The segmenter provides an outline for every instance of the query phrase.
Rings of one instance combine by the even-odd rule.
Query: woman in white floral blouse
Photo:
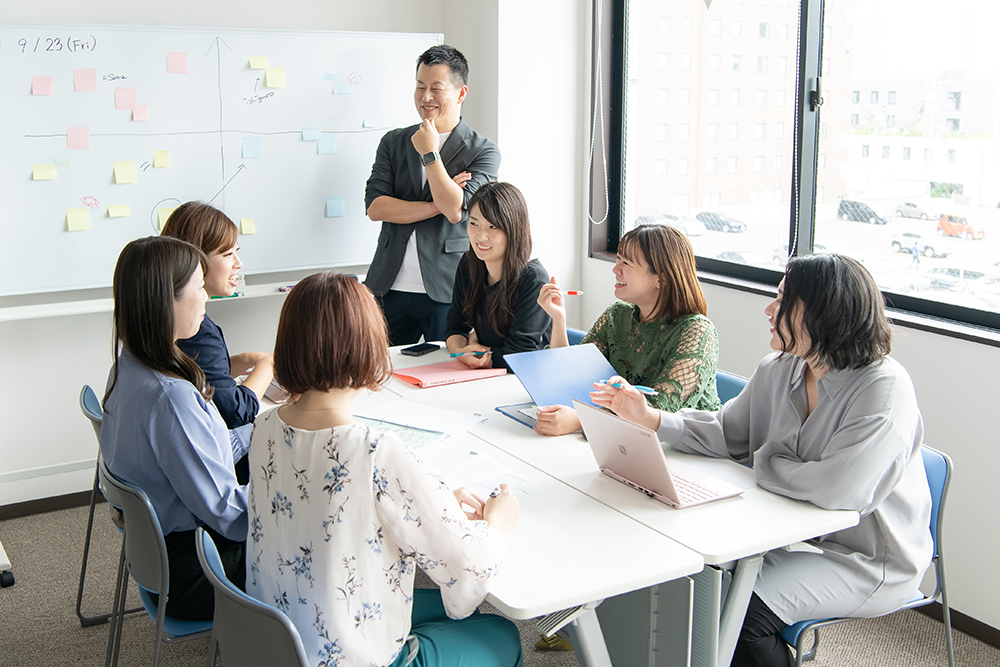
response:
[[[386,326],[381,311],[367,289],[351,277],[326,272],[305,278],[288,296],[281,313],[275,349],[275,377],[288,391],[302,396],[295,402],[259,416],[255,424],[250,449],[250,502],[247,553],[247,593],[284,611],[296,626],[314,666],[331,667],[412,666],[516,667],[522,664],[518,629],[509,620],[476,612],[504,555],[504,534],[514,527],[519,517],[518,502],[508,489],[485,502],[464,490],[453,491],[394,434],[379,432],[352,420],[353,400],[362,389],[377,389],[391,374]],[[440,590],[412,590],[415,568],[420,567],[440,586]],[[474,510],[466,514],[460,503]]]

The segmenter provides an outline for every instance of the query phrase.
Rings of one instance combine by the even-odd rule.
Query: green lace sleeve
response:
[[[602,354],[607,358],[609,355],[609,346],[610,328],[611,320],[610,316],[614,305],[605,310],[581,341],[582,344],[589,343],[594,343]]]
[[[721,406],[717,393],[715,377],[718,357],[718,336],[714,325],[705,317],[696,317],[681,323],[676,347],[666,353],[661,361],[659,373],[649,384],[659,392],[657,396],[650,396],[647,400],[652,407],[671,412],[684,408],[695,408],[705,410],[718,410]]]

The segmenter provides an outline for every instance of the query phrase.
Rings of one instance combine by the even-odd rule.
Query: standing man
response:
[[[383,221],[378,243],[365,283],[381,304],[388,323],[391,345],[413,344],[423,335],[425,341],[443,340],[457,265],[470,246],[466,229],[468,200],[482,184],[496,180],[501,158],[496,144],[470,129],[461,118],[461,106],[467,94],[468,62],[458,50],[446,45],[430,47],[418,58],[414,101],[422,123],[388,132],[381,140],[365,193],[367,216],[374,221]]]

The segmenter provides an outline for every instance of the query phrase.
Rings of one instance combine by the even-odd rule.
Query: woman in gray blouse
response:
[[[891,333],[880,291],[866,269],[856,260],[833,253],[796,258],[789,263],[776,299],[765,308],[774,353],[761,362],[742,393],[717,412],[683,410],[673,415],[649,408],[643,396],[617,376],[591,394],[593,400],[624,417],[657,430],[660,438],[680,451],[730,458],[753,466],[758,485],[770,491],[829,509],[853,509],[861,514],[859,525],[809,541],[819,552],[777,550],[766,553],[735,653],[732,665],[791,665],[790,653],[777,634],[787,625],[803,620],[832,617],[871,617],[891,612],[912,598],[932,557],[932,541],[928,530],[931,502],[920,452],[924,427],[911,380],[901,365],[889,356]],[[610,382],[622,382],[622,390],[610,386]]]

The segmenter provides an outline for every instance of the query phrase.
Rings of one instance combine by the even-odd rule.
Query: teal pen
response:
[[[636,390],[643,394],[653,396],[658,395],[658,391],[652,388],[646,386],[638,385],[632,385]],[[621,389],[622,387],[621,383],[611,383],[610,387],[611,386]],[[601,384],[609,384],[605,381],[601,381]]]
[[[452,358],[461,356],[466,355],[473,355],[479,358],[490,352],[482,351],[484,352],[465,352],[451,353],[450,356]]]

